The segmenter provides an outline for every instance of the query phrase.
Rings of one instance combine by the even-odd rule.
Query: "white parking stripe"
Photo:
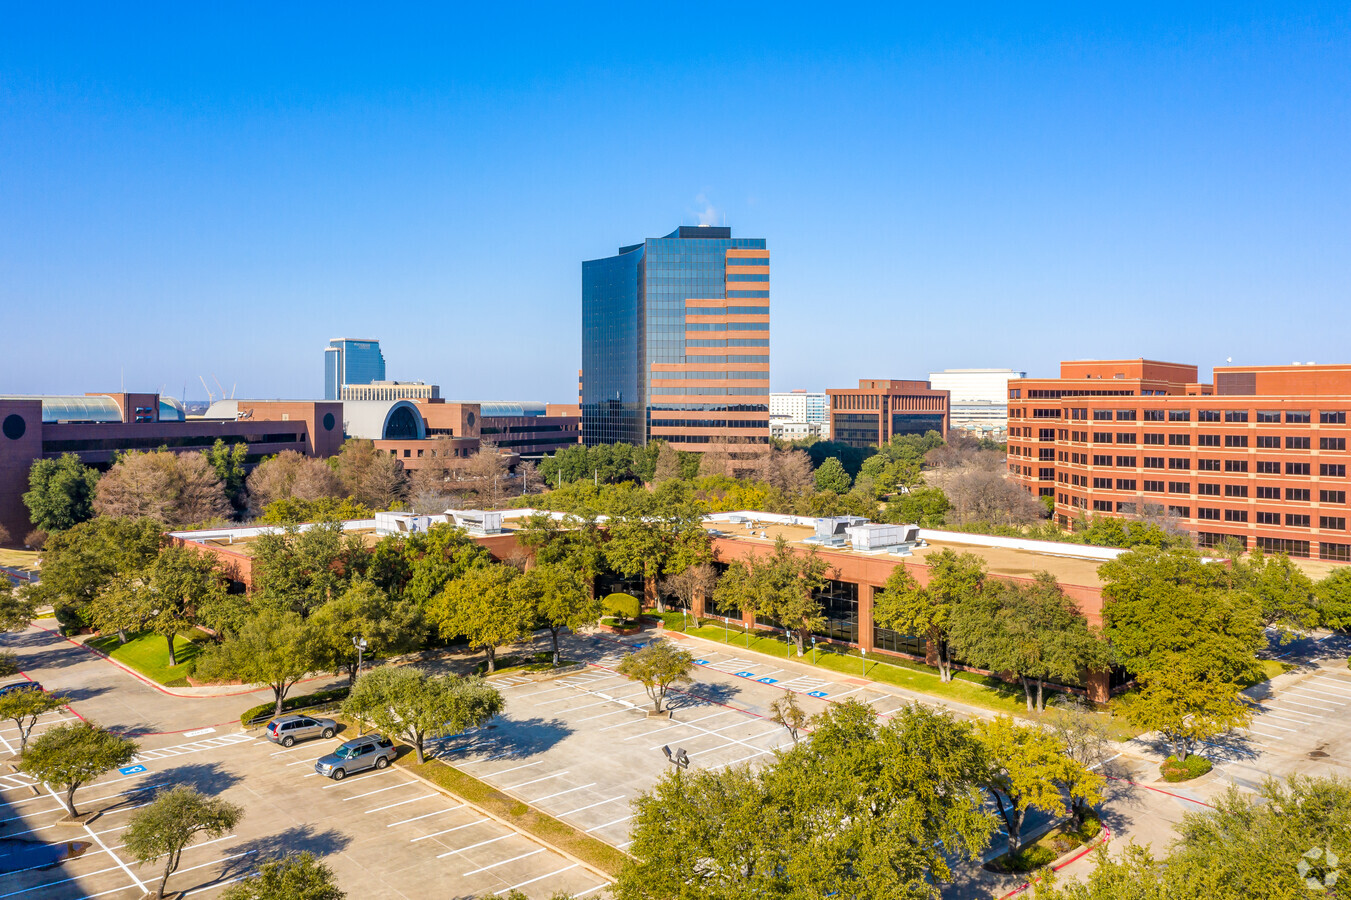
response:
[[[1276,719],[1282,721],[1290,722],[1306,726],[1314,725],[1316,723],[1296,718],[1291,718],[1274,713],[1269,712],[1265,712],[1259,717],[1263,720],[1268,719]],[[1284,710],[1287,712],[1294,712],[1296,711]],[[1299,713],[1301,716],[1306,714]],[[1275,728],[1280,726],[1271,726]],[[1294,729],[1285,729],[1289,731]]]
[[[392,770],[388,768],[381,770],[372,768],[362,773],[357,773],[346,776],[343,780],[337,780],[332,783],[321,788],[321,790],[331,789],[343,786],[346,778],[355,778],[364,775],[368,776],[362,780],[378,777],[383,773],[393,774]],[[413,782],[406,782],[403,784],[408,784]],[[312,774],[318,774],[317,772]]]
[[[499,896],[519,889],[525,886],[545,879],[550,878],[577,867],[578,863],[573,863],[557,871],[536,877],[500,890],[495,892],[493,896]],[[574,895],[578,897],[583,895]]]
[[[416,842],[461,830],[475,825],[484,824],[491,820],[485,819],[480,819],[475,821],[457,826],[449,829],[411,839],[410,842]]]
[[[1340,707],[1348,705],[1342,701],[1330,699],[1325,696],[1317,696],[1318,693],[1312,689],[1302,689],[1299,691],[1287,691],[1285,696],[1294,695],[1305,699]]]
[[[490,777],[505,774],[509,772],[542,764],[544,760],[540,760],[520,765],[495,772],[485,773],[479,777]],[[468,760],[464,763],[486,762],[491,760]]]
[[[427,799],[436,796],[428,794],[416,797],[378,808],[365,811],[365,815],[412,803],[422,799]]]
[[[1323,690],[1319,688],[1309,687],[1303,684],[1299,684],[1296,689],[1331,697],[1347,697],[1351,695],[1337,692]],[[1335,701],[1326,701],[1330,703]]]
[[[491,839],[487,840],[462,848],[455,849],[437,856],[438,859],[468,850],[487,845],[515,836],[514,832]]]
[[[415,821],[443,814],[452,811],[463,808],[466,805],[462,803],[441,810],[388,824],[386,827],[393,827]]]
[[[633,818],[633,813],[620,818],[585,830],[585,833],[591,833],[595,831],[621,823]]]
[[[379,793],[403,787],[416,785],[418,782],[410,781],[400,783],[392,786],[369,791],[364,793],[343,798],[342,802],[346,802]]]
[[[601,806],[610,803],[626,799],[626,795],[622,795],[616,797],[590,804],[559,815],[563,817],[570,816],[580,812]]]
[[[538,849],[504,860],[490,864],[468,872],[464,873],[462,877],[467,877],[502,866],[515,861],[531,857],[544,852],[543,847]]]
[[[1335,711],[1331,707],[1314,705],[1282,697],[1279,702],[1315,709],[1319,709],[1324,712],[1331,712]],[[1320,719],[1324,718],[1321,714],[1305,713],[1295,710],[1285,710],[1289,712],[1299,712],[1300,714]]]
[[[1260,722],[1264,727],[1268,727],[1287,732],[1296,732],[1297,729],[1290,728],[1265,721],[1268,718],[1281,718],[1271,714],[1262,715]],[[1297,721],[1295,720],[1283,720],[1286,721]],[[1297,723],[1298,724],[1310,724],[1308,723]]]
[[[556,797],[593,787],[597,784],[595,782],[582,786],[571,788],[531,800],[532,804],[540,803],[546,800],[552,799]]]
[[[513,790],[522,787],[527,786],[564,775],[568,774],[568,770],[558,772],[518,784],[503,787],[504,790]]]

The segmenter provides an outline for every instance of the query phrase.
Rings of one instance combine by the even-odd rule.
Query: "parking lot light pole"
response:
[[[356,674],[358,677],[361,672],[364,650],[368,648],[367,640],[358,636],[353,636],[352,641],[358,655],[358,663]]]
[[[815,635],[811,635],[812,647],[812,662],[815,666],[817,660],[816,655],[816,651],[817,639]]]
[[[673,752],[668,745],[664,745],[661,749],[669,763],[673,765],[675,772],[675,777],[679,786],[680,771],[689,768],[690,760],[686,751],[682,748],[678,748]]]

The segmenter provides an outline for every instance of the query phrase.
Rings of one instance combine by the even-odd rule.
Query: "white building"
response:
[[[828,440],[830,436],[829,403],[825,392],[809,392],[801,389],[788,392],[770,392],[769,415],[771,436],[789,440],[795,440],[813,436]]]
[[[977,436],[1003,441],[1007,433],[1008,382],[1012,379],[1025,378],[1027,373],[1009,369],[950,369],[929,374],[930,388],[950,391],[951,428],[967,431]]]

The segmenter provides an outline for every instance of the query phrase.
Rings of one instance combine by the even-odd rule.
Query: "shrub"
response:
[[[342,700],[347,697],[349,690],[346,686],[334,689],[289,697],[282,702],[283,712]],[[248,709],[240,717],[241,725],[248,728],[252,720],[265,715],[270,717],[275,708],[275,702],[270,701]]]
[[[1172,783],[1190,780],[1201,776],[1211,771],[1212,767],[1210,760],[1198,755],[1193,754],[1188,756],[1184,761],[1179,762],[1175,756],[1169,756],[1160,766],[1161,773],[1165,781]]]
[[[47,540],[48,533],[40,529],[34,529],[27,534],[24,540],[25,546],[34,551],[39,551],[43,549]]]
[[[641,610],[640,600],[630,595],[621,593],[612,593],[603,600],[604,611],[607,615],[622,619],[633,620],[639,617]]]

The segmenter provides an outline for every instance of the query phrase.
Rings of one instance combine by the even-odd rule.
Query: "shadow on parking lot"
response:
[[[695,687],[681,691],[672,691],[667,700],[667,706],[674,710],[711,703],[718,704],[726,704],[738,696],[742,690],[739,685],[710,682],[699,682]]]
[[[63,689],[55,692],[67,704],[84,701],[108,693],[108,687],[88,686],[84,687]]]
[[[310,824],[291,827],[277,834],[256,838],[232,847],[230,853],[239,855],[224,864],[217,880],[226,880],[253,872],[262,864],[303,852],[309,852],[319,857],[342,852],[351,842],[351,838],[338,831],[331,829],[320,831]]]
[[[470,732],[450,736],[433,743],[431,753],[437,756],[451,756],[470,752],[505,758],[519,758],[545,752],[573,733],[573,729],[559,719],[514,719],[502,717],[486,727]]]
[[[0,644],[4,649],[17,652],[19,668],[26,670],[51,669],[74,665],[92,659],[90,651],[64,642],[61,638],[47,632],[35,630],[16,634],[6,634]]]
[[[109,803],[97,801],[93,804],[104,813],[110,813],[148,803],[160,793],[176,786],[188,786],[204,794],[211,795],[218,794],[239,783],[240,777],[223,768],[219,763],[195,763],[181,765],[152,773],[145,783],[129,790]],[[96,785],[84,789],[92,794],[99,789]]]

